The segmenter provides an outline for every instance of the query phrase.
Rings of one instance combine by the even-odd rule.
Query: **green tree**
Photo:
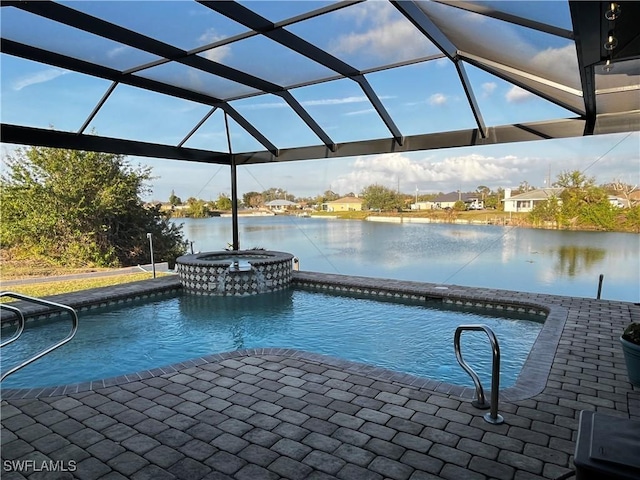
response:
[[[561,223],[562,215],[562,208],[558,197],[553,196],[547,200],[539,203],[535,206],[529,214],[529,220],[535,225],[540,225],[544,223],[553,223],[557,226]]]
[[[565,188],[560,195],[562,201],[561,212],[561,220],[564,225],[593,227],[603,230],[613,230],[617,222],[616,218],[619,212],[609,201],[606,189],[597,186],[594,177],[587,177],[583,172],[576,171],[563,171],[558,176],[554,186]]]
[[[207,202],[201,199],[196,199],[195,197],[191,197],[186,200],[187,209],[186,216],[193,218],[202,218],[209,217],[211,213],[211,210]]]
[[[336,200],[340,198],[340,195],[336,193],[329,189],[322,194],[322,202],[320,202],[320,203],[332,201]]]
[[[133,167],[120,155],[39,147],[19,148],[7,158],[7,169],[0,178],[0,200],[2,208],[2,221],[0,225],[0,241],[3,247],[32,258],[42,258],[64,266],[125,266],[150,262],[147,233],[153,234],[155,259],[161,262],[184,253],[186,246],[180,227],[173,224],[160,210],[160,205],[145,206],[140,197],[150,191],[147,182],[152,178],[150,167]]]
[[[226,194],[222,193],[219,196],[218,200],[216,202],[216,208],[220,210],[231,210],[232,206],[232,201]]]
[[[260,206],[263,202],[263,198],[261,193],[253,191],[243,194],[242,200],[245,207],[254,208]]]
[[[170,205],[175,206],[181,205],[182,203],[182,199],[181,201],[180,197],[176,196],[174,190],[172,190],[170,195],[169,197],[169,201]]]
[[[558,187],[572,189],[570,188],[583,189],[595,185],[595,178],[586,176],[586,175],[578,170],[572,171],[564,171],[558,174],[556,182],[554,182],[553,186]]]
[[[466,210],[466,206],[465,202],[459,200],[455,202],[453,208],[456,211],[464,211]]]
[[[637,233],[640,233],[640,205],[636,205],[631,207],[627,210],[626,215],[625,226],[630,230]]]
[[[363,208],[373,209],[382,211],[399,210],[402,208],[404,202],[403,197],[393,190],[378,184],[374,184],[367,187],[362,191],[361,196],[363,199]]]
[[[489,187],[482,185],[481,185],[476,188],[476,192],[480,194],[481,196],[481,200],[484,202],[489,194],[491,193],[491,189]]]

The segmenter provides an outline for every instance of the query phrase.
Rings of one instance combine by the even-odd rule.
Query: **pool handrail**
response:
[[[461,367],[470,375],[475,385],[477,397],[472,403],[476,408],[485,409],[490,407],[490,412],[484,415],[484,420],[493,424],[500,424],[504,422],[503,417],[498,414],[499,390],[500,362],[500,352],[498,340],[494,332],[487,325],[461,325],[456,328],[454,336],[454,347],[456,358]],[[463,359],[460,347],[460,340],[462,332],[466,330],[469,331],[484,331],[489,338],[492,349],[492,365],[491,388],[491,402],[487,404],[482,385],[477,374]]]
[[[15,341],[19,338],[23,331],[25,326],[25,318],[21,311],[16,307],[9,305],[0,303],[0,309],[4,309],[9,310],[15,313],[18,317],[18,327],[16,331],[13,336],[8,339],[0,344],[0,348],[1,348]]]
[[[3,373],[0,377],[0,382],[13,373],[30,364],[70,341],[75,335],[77,331],[79,322],[76,310],[69,306],[46,300],[29,296],[14,292],[5,291],[0,293],[0,297],[8,297],[42,305],[65,311],[70,314],[72,321],[72,327],[70,333],[60,341],[38,353],[14,367]],[[18,310],[18,314],[21,324],[19,328],[19,332],[3,343],[2,347],[17,340],[23,332],[24,328],[24,316],[17,307],[4,304],[0,304],[1,307],[14,311]]]

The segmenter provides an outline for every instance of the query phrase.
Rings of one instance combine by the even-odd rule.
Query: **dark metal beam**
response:
[[[226,153],[158,144],[85,134],[79,135],[75,133],[21,126],[2,123],[0,127],[0,135],[4,143],[39,146],[69,149],[138,156],[230,165],[229,154]]]
[[[210,117],[215,111],[218,107],[214,107],[206,114],[183,139],[179,142],[178,147],[182,147],[188,140]]]
[[[278,148],[274,145],[259,131],[251,124],[230,105],[228,104],[223,104],[219,106],[231,117],[243,128],[267,149],[273,155],[277,157],[279,153]]]
[[[402,152],[441,149],[539,140],[549,138],[561,138],[581,136],[585,121],[578,119],[571,119],[531,123],[516,126],[512,125],[497,127],[492,127],[487,130],[487,138],[482,138],[477,129],[473,129],[450,132],[443,132],[405,137],[403,145],[399,147],[393,139],[384,139],[354,142],[339,144],[336,152],[331,152],[323,146],[316,146],[291,149],[282,149],[278,158],[271,157],[267,152],[255,152],[236,155],[237,165],[271,162],[280,162],[309,159],[334,158]]]
[[[471,109],[482,137],[486,138],[487,134],[486,127],[481,113],[471,84],[466,73],[463,62],[459,61],[454,62],[454,63]]]
[[[336,72],[345,77],[355,80],[360,86],[398,143],[402,143],[402,136],[378,97],[373,91],[360,72],[355,68],[296,35],[282,28],[278,27],[270,21],[235,1],[219,1],[199,0],[200,3],[251,29],[256,31],[286,47]]]
[[[364,76],[362,75],[354,78],[360,86],[372,104],[374,108],[392,134],[396,142],[401,146],[403,142],[403,136],[391,117],[386,110],[380,99],[375,93],[370,85]]]
[[[196,55],[191,55],[186,51],[136,32],[54,2],[16,2],[11,4],[21,9],[43,17],[111,40],[158,56],[173,61],[246,85],[259,90],[271,93],[281,91],[283,87],[243,72]]]
[[[115,89],[118,83],[114,81],[109,87],[101,99],[87,118],[77,133],[82,134],[88,127],[90,123],[102,107],[111,94]]]
[[[335,143],[308,113],[289,91],[284,91],[280,95],[289,105],[302,120],[306,123],[325,145],[333,151],[337,148]]]
[[[103,20],[54,2],[16,2],[15,6],[24,10],[50,19],[130,46],[192,67],[225,78],[265,91],[276,93],[282,91],[282,87],[224,65],[218,64],[196,55],[189,56],[187,52],[171,45],[159,41]],[[232,109],[234,119],[250,134],[271,152],[276,152],[277,148],[270,143],[263,135],[236,111]],[[218,105],[229,111],[224,105]]]
[[[602,60],[600,56],[601,48],[600,44],[604,41],[600,34],[600,25],[603,19],[600,14],[600,2],[568,1],[574,29],[578,66],[583,94],[586,122],[584,135],[591,135],[594,131],[597,111],[596,102],[595,70],[594,65]]]
[[[392,138],[338,144],[335,153],[324,145],[279,150],[277,157],[268,151],[241,153],[234,154],[236,165],[303,160],[310,160],[390,153],[442,149],[459,147],[500,144],[547,139],[581,137],[585,123],[583,117],[487,128],[487,138],[482,138],[477,129],[408,136],[400,147]],[[230,154],[225,152],[215,152],[103,137],[3,124],[0,127],[0,135],[5,143],[76,149],[112,153],[230,165]],[[598,115],[594,135],[640,131],[640,111],[628,111],[615,114]]]
[[[220,105],[223,101],[215,97],[145,78],[126,74],[114,69],[45,50],[3,38],[0,42],[0,48],[3,53],[54,66],[119,83],[133,86],[147,90],[203,104],[214,106]]]
[[[485,63],[474,57],[470,56],[464,52],[460,52],[460,60],[463,60],[468,63],[487,72],[536,95],[544,99],[578,115],[584,115],[584,111],[581,110],[572,105],[562,101],[555,97],[551,96],[540,90],[535,89],[521,81],[515,76],[506,75],[500,68],[495,68],[490,64],[495,64],[495,62]]]
[[[457,53],[457,48],[450,40],[433,22],[425,13],[423,10],[412,1],[394,1],[390,2],[424,35],[441,51],[452,61],[456,59]]]

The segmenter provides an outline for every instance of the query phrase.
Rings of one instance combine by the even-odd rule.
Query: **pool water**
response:
[[[71,342],[7,378],[2,384],[3,389],[62,385],[106,378],[159,367],[211,354],[247,348],[270,347],[286,347],[324,354],[459,385],[473,386],[470,379],[456,362],[453,345],[454,329],[461,324],[486,324],[496,333],[501,349],[501,388],[513,385],[542,326],[539,316],[515,315],[511,318],[496,318],[496,312],[487,310],[467,311],[422,305],[310,292],[293,289],[249,298],[192,296],[187,294],[119,307],[81,312],[78,332]],[[63,316],[57,319],[30,322],[26,327],[22,339],[2,349],[2,371],[7,369],[67,334],[71,320]],[[477,371],[487,389],[490,385],[491,349],[486,335],[481,332],[464,332],[462,336],[462,352],[466,361]],[[8,338],[15,328],[2,328],[2,338]]]

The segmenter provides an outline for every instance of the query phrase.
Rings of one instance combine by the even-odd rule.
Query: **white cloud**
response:
[[[358,191],[371,184],[379,184],[396,189],[399,178],[401,191],[409,191],[407,184],[420,186],[421,190],[435,191],[472,190],[482,184],[495,188],[505,185],[516,184],[525,177],[532,160],[509,155],[499,158],[474,154],[446,157],[439,161],[434,161],[430,158],[415,160],[402,153],[396,153],[371,157],[360,157],[356,159],[350,172],[341,176],[334,182],[340,191]]]
[[[209,60],[216,62],[220,62],[231,55],[232,51],[230,45],[224,45],[219,47],[205,51],[202,55]],[[213,43],[223,39],[224,37],[216,33],[215,29],[211,28],[206,31],[198,38],[198,42],[205,45]]]
[[[120,46],[109,50],[107,53],[107,57],[111,59],[117,57],[121,55],[128,50],[130,50],[130,47],[126,46]]]
[[[441,93],[435,93],[429,97],[429,99],[428,103],[431,105],[437,105],[437,106],[446,104],[448,100],[448,97]]]
[[[70,71],[56,68],[50,68],[48,69],[39,71],[29,75],[20,78],[15,81],[12,86],[13,90],[19,91],[29,86],[50,81],[60,76],[70,73]]]
[[[316,100],[311,100],[300,102],[304,106],[314,106],[335,105],[355,103],[368,102],[367,96],[350,96],[352,97],[335,98],[331,98]]]
[[[505,95],[506,100],[511,103],[521,103],[534,98],[534,95],[528,91],[521,88],[517,86],[513,86]]]
[[[483,97],[487,97],[491,96],[497,87],[497,84],[494,82],[486,82],[482,84],[482,89]]]
[[[561,48],[548,48],[535,54],[530,61],[531,65],[534,66],[536,71],[548,72],[553,74],[553,78],[561,79],[563,84],[579,88],[580,82],[576,52],[574,44],[571,43]]]
[[[331,53],[340,56],[346,54],[380,58],[387,60],[400,60],[438,53],[437,49],[428,43],[412,24],[403,18],[397,18],[395,9],[387,2],[372,1],[361,4],[357,7],[343,9],[342,15],[348,17],[353,26],[357,28],[367,26],[367,30],[341,35],[335,39],[329,49]]]
[[[367,114],[376,113],[376,112],[374,108],[370,108],[368,109],[358,110],[345,113],[344,115],[350,116],[353,115],[360,115]]]

